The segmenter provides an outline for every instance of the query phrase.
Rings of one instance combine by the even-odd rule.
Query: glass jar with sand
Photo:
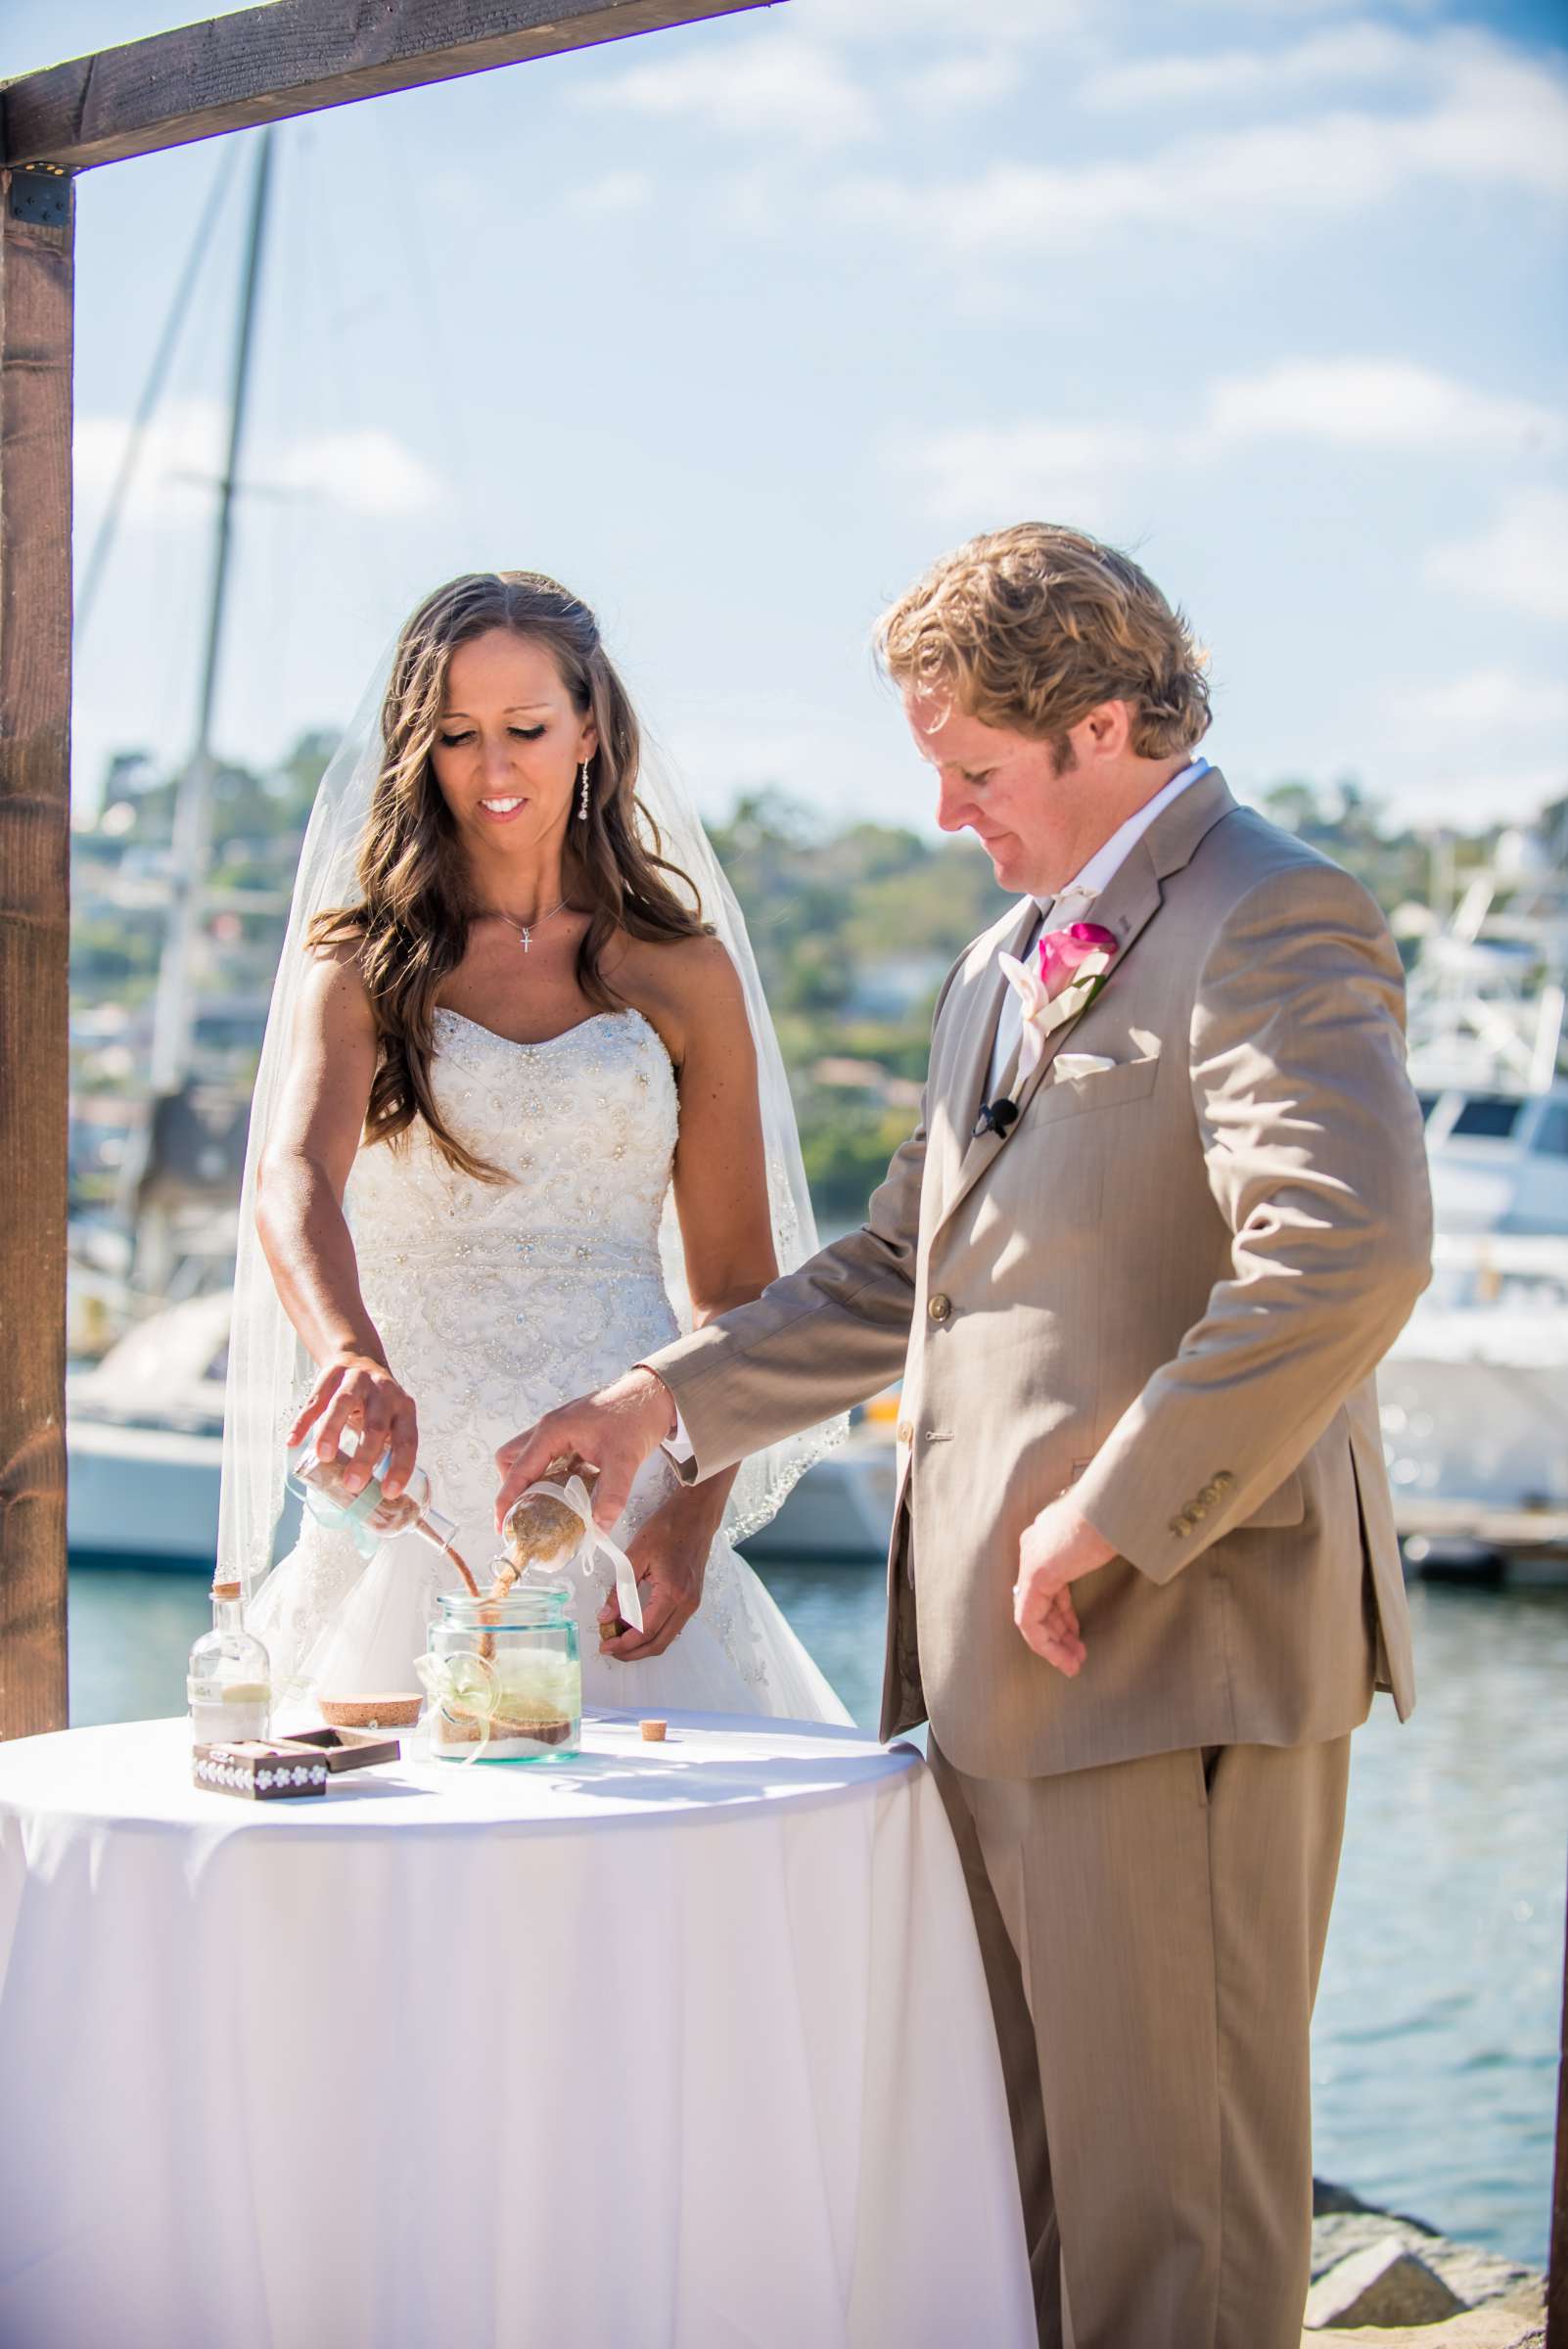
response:
[[[581,1681],[576,1626],[567,1584],[542,1576],[477,1599],[465,1592],[440,1592],[421,1674],[429,1696],[425,1716],[431,1759],[460,1762],[521,1762],[558,1759],[576,1751],[580,1740]]]

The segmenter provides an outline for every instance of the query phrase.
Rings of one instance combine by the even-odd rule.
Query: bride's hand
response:
[[[644,1620],[642,1632],[627,1628],[615,1639],[604,1635],[620,1620],[613,1595],[600,1615],[601,1654],[625,1662],[641,1661],[665,1653],[701,1605],[707,1561],[717,1517],[707,1496],[696,1490],[676,1494],[646,1520],[627,1545],[627,1554],[636,1576]]]
[[[389,1469],[381,1484],[388,1498],[400,1496],[414,1467],[418,1449],[418,1420],[414,1401],[383,1362],[370,1356],[347,1353],[331,1358],[323,1366],[310,1395],[285,1440],[292,1451],[314,1426],[316,1451],[321,1458],[336,1458],[344,1430],[352,1428],[360,1438],[355,1455],[344,1461],[344,1483],[355,1493],[368,1483],[377,1462],[390,1451]]]

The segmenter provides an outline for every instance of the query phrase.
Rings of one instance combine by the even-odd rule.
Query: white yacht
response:
[[[1427,1084],[1422,1091],[1437,1228],[1447,1233],[1568,1234],[1568,1082],[1558,1079],[1545,1090],[1530,1093]]]
[[[1433,1282],[1378,1374],[1385,1446],[1407,1563],[1421,1571],[1568,1574],[1568,1082],[1561,1073],[1568,954],[1568,893],[1560,863],[1532,836],[1503,835],[1496,866],[1474,880],[1452,917],[1427,935],[1408,980],[1410,1067],[1425,1116],[1437,1232]]]
[[[228,1290],[159,1310],[118,1339],[96,1364],[68,1375],[68,1547],[73,1560],[100,1557],[209,1565],[216,1555],[220,1460],[231,1297]]]
[[[1379,1372],[1381,1416],[1397,1517],[1409,1565],[1424,1572],[1463,1570],[1561,1578],[1568,1565],[1568,1239],[1437,1234],[1433,1283]]]
[[[1428,931],[1408,979],[1409,1068],[1425,1113],[1438,1229],[1448,1232],[1568,1233],[1568,1080],[1561,1074],[1568,963],[1568,886],[1532,836],[1504,835],[1496,866],[1474,879],[1449,921]]]

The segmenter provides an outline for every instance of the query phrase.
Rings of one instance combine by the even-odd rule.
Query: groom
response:
[[[1354,880],[1237,802],[1195,748],[1209,721],[1202,663],[1181,617],[1129,559],[1078,531],[1031,524],[974,540],[945,559],[883,619],[878,641],[919,752],[935,769],[942,828],[976,832],[1017,905],[958,960],[938,1001],[924,1112],[855,1234],[502,1451],[503,1501],[567,1448],[601,1463],[600,1515],[613,1521],[643,1459],[662,1442],[700,1478],[903,1376],[882,1733],[930,1721],[930,1754],[967,1869],[1008,2083],[1042,2341],[1088,2349],[1298,2349],[1311,2240],[1309,2030],[1341,1842],[1351,1737],[1379,1683],[1411,1706],[1410,1641],[1371,1375],[1427,1279],[1430,1220],[1421,1121],[1404,1070],[1401,966],[1379,912]],[[701,1593],[655,1591],[644,1637],[666,1645]]]

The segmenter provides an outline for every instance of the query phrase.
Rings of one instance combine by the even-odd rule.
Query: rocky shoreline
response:
[[[1545,2340],[1545,2280],[1512,2260],[1445,2237],[1418,2220],[1369,2207],[1346,2189],[1314,2181],[1314,2247],[1303,2349],[1326,2349],[1333,2343],[1384,2344],[1384,2349],[1539,2349]]]

